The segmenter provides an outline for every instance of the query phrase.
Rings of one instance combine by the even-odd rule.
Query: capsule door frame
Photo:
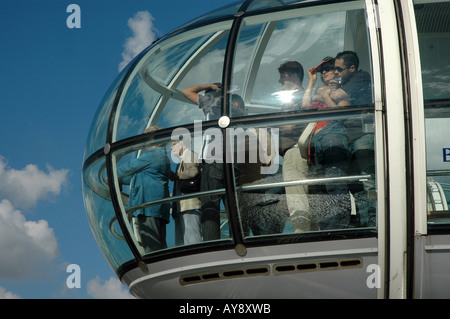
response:
[[[408,81],[408,79],[420,79],[417,66],[418,60],[417,41],[412,5],[406,1],[375,1],[367,0],[366,5],[368,16],[374,68],[375,121],[378,129],[376,139],[378,205],[379,265],[382,273],[383,285],[378,294],[378,298],[407,298],[411,296],[412,284],[414,249],[412,249],[414,232],[424,232],[423,215],[423,206],[426,201],[422,188],[426,181],[424,174],[424,160],[423,121],[423,106],[418,82]],[[408,116],[412,109],[411,104],[414,108],[414,117],[410,123]]]

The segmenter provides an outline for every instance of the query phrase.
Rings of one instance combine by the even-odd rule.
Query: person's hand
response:
[[[315,82],[317,79],[317,72],[315,67],[311,67],[313,68],[308,69],[308,74],[311,80]]]
[[[340,77],[332,79],[329,83],[329,86],[332,91],[339,89],[341,86],[341,79]]]
[[[218,85],[217,83],[213,83],[209,85],[209,89],[217,91],[217,90],[221,90],[222,89],[221,85]]]
[[[337,90],[340,86],[340,85],[337,81],[333,80],[332,79],[329,83],[329,85],[328,85],[330,90],[333,91]]]

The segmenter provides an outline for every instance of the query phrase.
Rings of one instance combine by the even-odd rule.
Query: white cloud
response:
[[[87,287],[87,293],[91,296],[96,299],[135,299],[118,279],[113,277],[106,281],[102,284],[98,275],[95,278],[88,282]]]
[[[152,15],[147,11],[141,11],[136,13],[136,15],[128,20],[128,26],[132,29],[133,35],[127,39],[124,46],[124,50],[122,54],[122,61],[119,65],[119,72],[136,56],[156,39],[156,29],[154,28]]]
[[[48,222],[44,220],[34,221],[28,221],[20,211],[15,210],[11,202],[5,199],[0,202],[0,278],[15,278],[35,276],[41,272],[44,266],[58,255],[58,244],[53,229],[49,227]]]
[[[9,200],[15,207],[22,208],[29,208],[35,206],[39,200],[50,198],[50,196],[59,195],[63,186],[67,181],[68,169],[55,170],[51,167],[47,166],[48,173],[40,170],[36,165],[31,164],[27,165],[24,169],[20,170],[9,168],[0,155],[0,199],[5,198]]]
[[[21,297],[11,292],[7,291],[6,290],[6,289],[0,286],[0,299],[21,299]]]

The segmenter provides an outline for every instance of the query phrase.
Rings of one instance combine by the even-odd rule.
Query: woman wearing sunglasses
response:
[[[326,57],[317,67],[308,69],[309,80],[310,79],[306,90],[304,96],[302,104],[303,108],[322,108],[329,107],[346,106],[350,105],[349,96],[340,86],[341,80],[336,77],[335,68],[335,63],[334,59],[330,57]],[[314,95],[313,94],[313,89],[317,81],[318,73],[322,74],[322,80],[324,84],[318,87]]]
[[[348,143],[346,130],[340,121],[330,120],[316,122],[306,142],[307,150],[307,160],[315,177],[321,176],[327,178],[342,176],[347,174],[349,161],[352,153]],[[310,212],[308,217],[311,221],[316,219],[318,229],[332,229],[347,228],[350,221],[349,193],[347,183],[338,184],[310,185],[309,190]],[[325,108],[350,106],[349,96],[341,87],[341,79],[335,76],[335,59],[327,56],[317,67],[307,70],[310,79],[302,103],[303,108]],[[313,89],[317,80],[317,73],[321,73],[323,84],[319,86],[313,94]],[[331,205],[324,204],[329,202]]]

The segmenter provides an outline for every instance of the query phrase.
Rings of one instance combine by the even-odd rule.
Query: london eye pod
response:
[[[234,3],[204,15],[182,26],[153,43],[136,57],[121,73],[105,95],[94,118],[87,142],[83,167],[83,196],[90,225],[97,242],[108,263],[133,295],[142,298],[372,298],[449,297],[445,264],[448,260],[450,224],[448,207],[450,147],[447,143],[450,93],[446,79],[450,78],[448,50],[450,1],[275,1],[249,0]],[[196,160],[189,163],[201,169],[201,187],[182,190],[181,155],[190,150]],[[183,152],[173,151],[179,139],[184,143]],[[333,86],[331,79],[340,77],[340,84]]]

